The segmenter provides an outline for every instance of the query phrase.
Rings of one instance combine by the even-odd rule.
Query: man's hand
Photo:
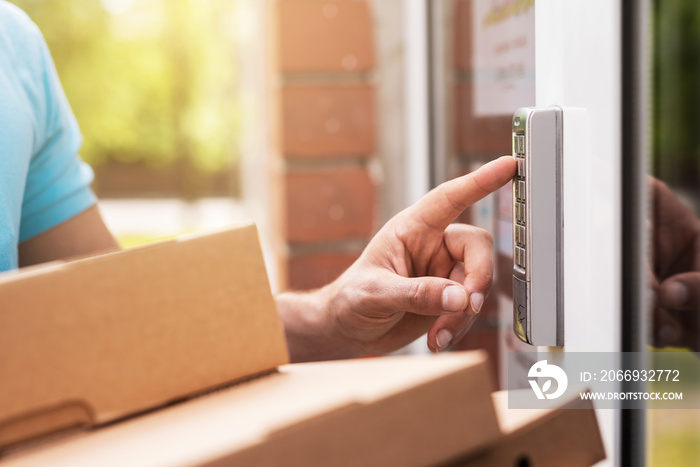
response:
[[[374,237],[358,260],[334,282],[319,290],[306,294],[280,294],[277,301],[287,333],[292,357],[294,361],[348,357],[366,354],[381,354],[398,349],[428,331],[428,346],[433,351],[441,351],[465,334],[489,292],[493,276],[492,238],[488,232],[468,225],[452,223],[467,207],[499,188],[513,178],[516,168],[515,160],[506,155],[465,176],[444,183],[429,193],[417,203],[392,218]]]
[[[650,284],[654,291],[654,319],[655,325],[654,344],[661,347],[668,346],[687,347],[695,351],[700,351],[700,222],[690,209],[681,202],[666,185],[658,180],[650,178],[650,186],[653,198],[653,229],[654,269]]]

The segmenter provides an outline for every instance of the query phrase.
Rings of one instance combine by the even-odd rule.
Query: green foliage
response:
[[[82,157],[94,166],[110,161],[144,163],[154,167],[171,168],[179,165],[181,170],[218,171],[229,167],[236,162],[239,125],[239,108],[235,78],[236,48],[231,26],[238,2],[227,0],[143,0],[138,2],[121,0],[11,0],[29,14],[41,29],[50,48],[65,90],[84,136]]]
[[[653,172],[657,176],[689,191],[698,193],[697,181],[700,176],[700,114],[698,105],[700,101],[700,11],[700,3],[695,0],[655,0],[653,8],[654,34],[653,55],[654,107]]]
[[[698,458],[700,454],[700,434],[692,427],[685,430],[671,430],[658,435],[654,440],[649,461],[649,466],[660,467],[670,466],[679,467],[688,467],[697,466]]]

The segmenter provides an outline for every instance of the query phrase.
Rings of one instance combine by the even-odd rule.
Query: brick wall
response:
[[[275,228],[281,289],[311,289],[332,281],[357,258],[372,234],[381,223],[403,207],[402,130],[399,124],[403,111],[400,104],[402,75],[400,0],[269,0],[273,8],[273,44],[276,58],[273,67],[273,113],[277,127],[274,132],[276,158],[272,164],[274,196],[277,202]],[[444,107],[448,140],[447,178],[466,173],[477,165],[509,152],[510,118],[475,118],[472,114],[470,0],[442,0],[446,9],[445,28],[437,28],[445,35],[447,58]],[[507,275],[508,281],[498,278],[493,290],[472,330],[455,348],[460,349],[484,348],[490,353],[495,375],[498,375],[498,293],[510,293],[510,258],[498,257],[498,270]],[[372,174],[377,166],[383,167],[383,183],[380,187]],[[469,212],[461,220],[469,223],[475,219]],[[387,203],[390,196],[398,196],[397,200]]]
[[[272,168],[277,186],[277,249],[281,254],[279,265],[281,289],[312,289],[332,281],[357,258],[377,226],[377,190],[370,169],[376,150],[375,87],[371,79],[375,64],[374,29],[369,3],[364,1],[274,0],[274,45],[276,53],[274,115],[278,116],[278,156]]]

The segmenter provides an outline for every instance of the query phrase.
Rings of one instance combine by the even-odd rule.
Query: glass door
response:
[[[700,102],[700,4],[694,0],[655,1],[651,2],[649,23],[654,31],[649,31],[650,65],[645,72],[649,73],[652,83],[651,90],[652,118],[648,127],[650,156],[644,181],[648,194],[647,217],[649,238],[644,262],[639,265],[645,275],[644,287],[649,304],[651,329],[644,343],[649,350],[650,360],[655,362],[670,355],[686,368],[676,389],[683,392],[685,409],[651,409],[646,411],[646,433],[648,466],[696,466],[700,455],[700,379],[697,368],[700,357],[700,254],[700,115],[697,108]]]
[[[563,232],[564,313],[563,318],[564,346],[553,348],[534,348],[520,341],[513,333],[513,307],[512,276],[513,266],[512,187],[507,187],[474,207],[464,219],[490,231],[494,237],[497,267],[493,290],[478,321],[457,348],[486,348],[498,364],[495,369],[501,387],[507,387],[507,355],[516,351],[524,356],[521,371],[526,373],[535,360],[532,351],[620,353],[623,349],[623,329],[622,308],[623,288],[621,239],[623,235],[622,181],[623,177],[623,97],[622,0],[532,0],[528,1],[454,0],[431,3],[431,54],[433,118],[432,133],[433,183],[464,173],[497,156],[511,153],[512,118],[516,108],[558,106],[563,112],[563,205],[565,221]],[[624,462],[622,410],[610,409],[596,411],[608,458],[604,465],[620,465]]]

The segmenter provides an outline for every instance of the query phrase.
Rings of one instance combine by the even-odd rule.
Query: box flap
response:
[[[289,361],[283,331],[269,287],[255,226],[247,224],[229,230],[61,264],[55,264],[0,276],[0,382],[0,446],[6,446],[35,435],[56,431],[64,427],[87,426],[103,423],[187,397],[200,391],[273,369]]]
[[[289,365],[283,366],[277,373],[174,406],[31,451],[15,454],[0,464],[4,467],[39,465],[103,466],[142,465],[161,466],[188,465],[378,465],[431,465],[494,443],[500,435],[490,395],[492,384],[484,352],[469,352],[436,356],[394,357]]]
[[[494,446],[480,455],[467,457],[446,465],[470,467],[490,467],[495,465],[553,467],[589,467],[606,458],[606,456],[592,401],[579,399],[578,395],[568,399],[562,399],[556,408],[546,409],[508,409],[508,391],[502,391],[492,395],[501,430],[505,436]]]

